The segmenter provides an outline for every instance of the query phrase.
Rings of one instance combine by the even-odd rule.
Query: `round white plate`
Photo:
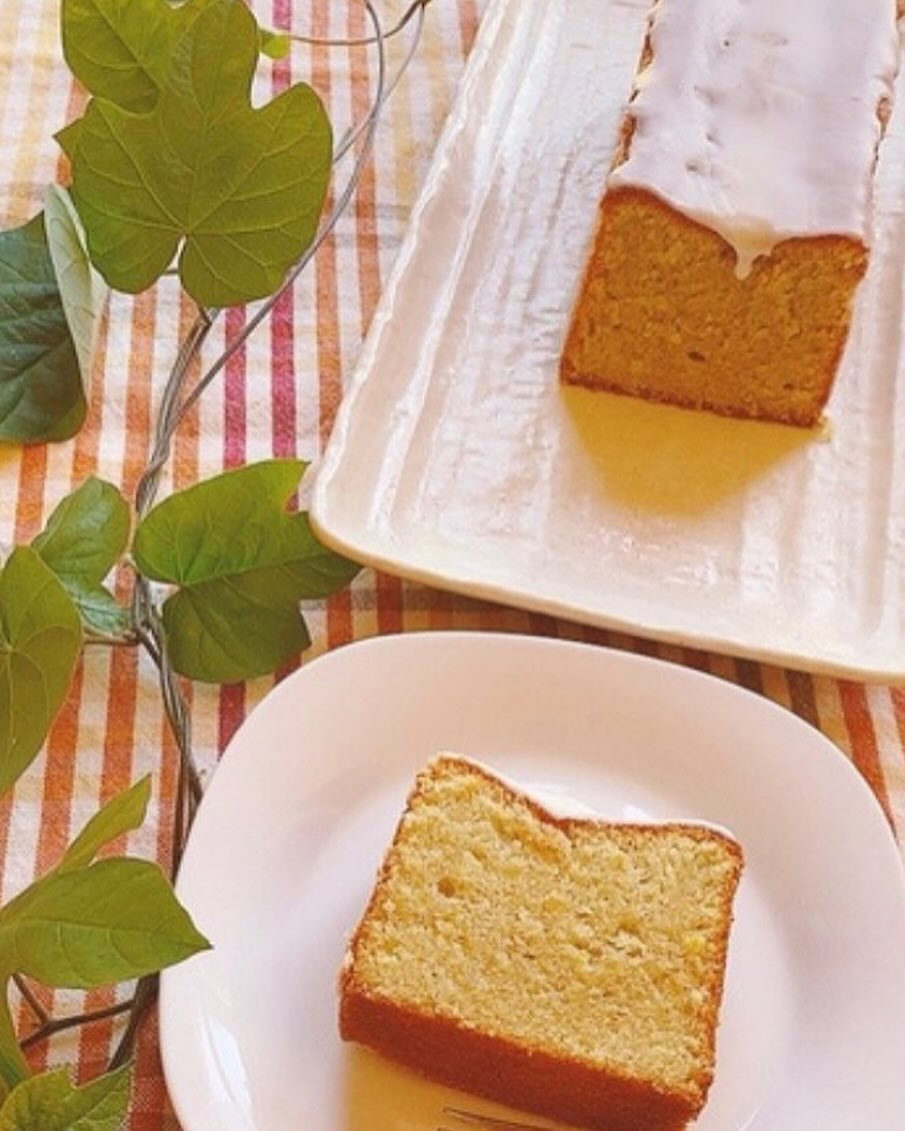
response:
[[[613,818],[698,817],[728,826],[744,846],[747,864],[737,901],[713,1090],[695,1131],[901,1131],[905,1098],[905,874],[894,839],[870,791],[844,756],[819,733],[771,702],[701,673],[634,655],[552,640],[487,634],[429,633],[369,640],[326,655],[284,680],[247,719],[221,761],[196,820],[178,883],[179,894],[214,947],[163,975],[160,1029],[167,1082],[184,1131],[436,1131],[446,1104],[499,1113],[492,1105],[441,1089],[338,1039],[335,984],[348,933],[360,914],[415,772],[440,749],[467,753],[529,786],[559,789]]]

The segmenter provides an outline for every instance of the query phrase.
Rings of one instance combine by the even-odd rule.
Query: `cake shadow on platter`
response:
[[[579,387],[565,387],[560,391],[564,420],[579,449],[586,454],[589,470],[599,485],[600,491],[622,506],[638,512],[680,516],[702,514],[740,496],[783,463],[807,457],[807,448],[827,442],[830,428],[826,422],[814,430],[716,415],[607,392],[590,391]]]

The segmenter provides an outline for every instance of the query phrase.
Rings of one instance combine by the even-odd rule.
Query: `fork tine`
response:
[[[538,1125],[501,1119],[487,1115],[456,1108],[447,1107],[442,1110],[444,1115],[452,1116],[461,1122],[492,1129],[492,1131],[550,1131]],[[438,1127],[437,1131],[450,1131],[452,1130]]]

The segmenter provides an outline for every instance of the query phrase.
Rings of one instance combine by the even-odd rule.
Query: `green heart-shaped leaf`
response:
[[[279,570],[267,569],[246,574],[236,579],[216,581],[181,590],[166,601],[163,610],[163,623],[168,639],[168,654],[175,670],[193,679],[218,683],[232,683],[273,672],[286,660],[310,646],[310,636],[298,608],[298,597],[288,574],[281,576]]]
[[[68,691],[82,641],[78,611],[59,580],[34,550],[28,547],[17,547],[10,556],[0,574],[0,792],[8,788],[27,767],[38,752]]]
[[[130,1092],[131,1069],[127,1066],[113,1073],[103,1075],[80,1087],[73,1085],[66,1069],[56,1068],[22,1081],[7,1097],[0,1110],[0,1131],[118,1131],[126,1116]]]
[[[95,477],[89,477],[74,491],[64,498],[51,515],[44,529],[33,541],[33,546],[65,584],[80,582],[86,586],[94,586],[102,581],[117,562],[127,543],[130,525],[129,506],[114,485]]]
[[[55,871],[40,879],[0,909],[0,972],[26,974],[50,986],[80,988],[103,985],[142,976],[183,960],[209,946],[178,902],[160,867],[145,860],[110,858],[76,870]]]
[[[139,827],[144,820],[150,795],[151,777],[146,776],[130,788],[115,796],[97,813],[90,820],[66,851],[56,871],[68,871],[89,865],[101,849],[122,834]]]
[[[127,109],[145,111],[152,109],[166,80],[173,46],[191,21],[211,0],[191,0],[177,7],[160,0],[61,0],[61,33],[64,56],[71,71],[92,94],[109,100]]]
[[[79,429],[87,411],[78,359],[46,239],[43,215],[38,215],[22,227],[0,232],[0,441],[23,443],[55,441],[70,437]]]
[[[107,482],[91,477],[59,504],[50,517],[44,531],[34,539],[32,546],[58,577],[78,607],[85,623],[96,631],[111,634],[123,633],[129,624],[128,614],[100,584],[122,555],[128,540],[130,525],[130,509],[117,489]]]
[[[231,682],[270,672],[309,642],[298,604],[301,599],[327,596],[349,583],[360,567],[328,550],[315,538],[305,513],[287,513],[286,502],[296,489],[306,465],[299,460],[272,460],[240,468],[196,485],[166,499],[148,514],[136,532],[132,550],[137,566],[145,576],[182,587],[164,603],[163,614],[170,658],[176,670],[192,678],[215,682]]]
[[[225,306],[263,297],[275,291],[315,234],[331,166],[331,128],[320,100],[310,87],[298,83],[261,108],[251,107],[250,90],[260,44],[257,24],[242,0],[213,0],[187,27],[172,51],[170,70],[153,110],[139,115],[98,97],[92,100],[81,122],[73,154],[73,195],[85,227],[91,259],[113,287],[135,293],[151,285],[177,257],[184,289],[202,305]]]

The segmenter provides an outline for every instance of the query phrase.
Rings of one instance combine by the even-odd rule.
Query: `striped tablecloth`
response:
[[[316,460],[327,438],[342,393],[453,96],[481,17],[483,0],[433,0],[427,11],[423,43],[385,111],[374,154],[355,200],[315,262],[229,366],[179,433],[161,493],[247,461],[278,455]],[[89,649],[44,751],[0,810],[1,898],[7,899],[56,860],[69,838],[105,800],[146,772],[153,774],[154,792],[149,821],[129,841],[129,851],[166,861],[170,849],[177,763],[153,669],[131,649]],[[849,755],[871,786],[901,841],[905,836],[905,690],[834,680],[617,635],[439,592],[365,570],[348,591],[306,610],[314,643],[300,663],[352,640],[379,634],[450,628],[524,632],[582,640],[653,655],[705,670],[784,705],[819,729]],[[75,440],[52,446],[0,447],[0,551],[33,537],[57,502],[88,475],[97,474],[131,494],[147,460],[152,417],[180,335],[192,318],[174,286],[166,282],[137,298],[113,296],[91,385],[88,421]],[[59,0],[4,0],[0,22],[0,219],[7,228],[39,211],[44,187],[62,174],[53,133],[77,112],[83,100],[61,60],[57,23]],[[313,46],[262,72],[260,93],[284,88],[290,79],[309,78],[325,99],[338,129],[366,113],[373,76],[373,57],[363,48]],[[272,679],[244,686],[189,688],[198,758],[207,775],[246,713],[270,689]],[[355,0],[255,0],[260,22],[321,37],[360,37],[366,28],[362,8]],[[163,1086],[153,1017],[141,1034],[129,1129],[159,1131],[178,1127]],[[69,1061],[82,1079],[101,1071],[121,1028],[114,1020],[60,1036],[29,1051],[34,1068]],[[79,996],[43,993],[42,1003],[56,1012],[111,1004],[122,991],[110,989]],[[209,345],[211,353],[242,326],[249,312],[234,308],[220,320]],[[391,59],[402,59],[405,36],[392,44]],[[385,0],[388,22],[404,8]],[[115,582],[125,596],[129,578]]]

